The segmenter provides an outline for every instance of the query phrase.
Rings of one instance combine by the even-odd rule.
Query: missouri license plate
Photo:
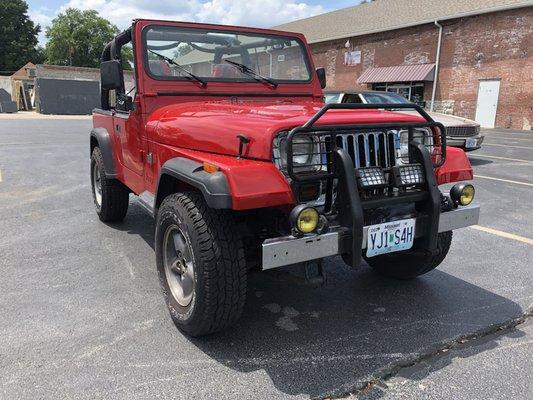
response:
[[[383,254],[400,251],[407,250],[411,248],[413,244],[415,233],[415,225],[416,219],[413,218],[372,225],[368,227],[367,236],[367,245],[366,256],[371,257]]]
[[[470,138],[466,139],[465,147],[468,148],[473,148],[477,147],[477,139],[473,138]]]

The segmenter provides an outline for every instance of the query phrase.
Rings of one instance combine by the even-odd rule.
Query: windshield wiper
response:
[[[235,66],[243,73],[250,76],[257,81],[266,83],[270,85],[275,89],[279,85],[275,81],[260,74],[243,64],[232,61],[225,59],[224,61]]]
[[[158,53],[148,49],[148,51],[155,55],[159,57],[166,62],[175,66],[181,71],[187,74],[186,78],[190,80],[193,80],[199,83],[200,83],[201,87],[203,88],[207,87],[207,82],[202,79],[194,74],[190,72],[185,68],[170,58]]]

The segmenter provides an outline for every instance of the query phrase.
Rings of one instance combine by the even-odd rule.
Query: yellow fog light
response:
[[[304,205],[299,205],[292,210],[290,216],[290,221],[292,226],[299,232],[304,234],[309,233],[315,231],[318,225],[319,219],[319,213],[315,208]]]
[[[465,206],[471,204],[474,198],[475,194],[475,190],[472,184],[459,183],[453,186],[450,191],[450,196],[453,202],[460,205]]]

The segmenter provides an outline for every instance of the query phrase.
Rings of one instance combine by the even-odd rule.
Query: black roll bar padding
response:
[[[108,110],[110,109],[109,98],[109,90],[101,87],[101,108],[104,110]],[[101,59],[102,62],[111,60],[110,51],[112,42],[109,42],[104,48],[102,52]]]
[[[411,142],[410,147],[422,165],[425,172],[426,180],[426,188],[429,195],[429,200],[422,203],[424,206],[428,219],[427,229],[425,237],[425,249],[433,253],[437,250],[437,245],[439,226],[439,222],[441,210],[441,193],[439,189],[434,171],[430,153],[425,145],[420,143]]]
[[[347,151],[341,148],[337,148],[333,156],[338,160],[336,164],[338,169],[337,173],[339,178],[338,188],[338,192],[336,200],[339,213],[339,221],[342,227],[347,227],[351,233],[351,244],[349,247],[351,258],[351,266],[356,267],[360,265],[362,254],[362,246],[364,227],[363,211],[356,181],[355,167],[350,156]]]

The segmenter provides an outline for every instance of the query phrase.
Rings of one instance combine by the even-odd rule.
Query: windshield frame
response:
[[[190,82],[190,80],[182,76],[162,76],[153,74],[149,66],[147,39],[147,34],[149,30],[154,28],[175,29],[186,31],[207,31],[216,33],[237,34],[260,37],[285,39],[297,42],[300,48],[303,60],[309,76],[308,80],[293,80],[269,78],[277,84],[304,85],[308,85],[313,81],[314,73],[310,59],[310,55],[306,44],[297,36],[258,32],[250,32],[246,30],[211,28],[200,28],[170,25],[156,24],[150,24],[143,27],[141,32],[142,54],[142,60],[144,73],[152,79],[157,81],[184,82]],[[256,80],[251,78],[249,79],[244,77],[239,79],[232,78],[212,77],[199,76],[206,82],[220,83],[253,84],[261,84]]]

